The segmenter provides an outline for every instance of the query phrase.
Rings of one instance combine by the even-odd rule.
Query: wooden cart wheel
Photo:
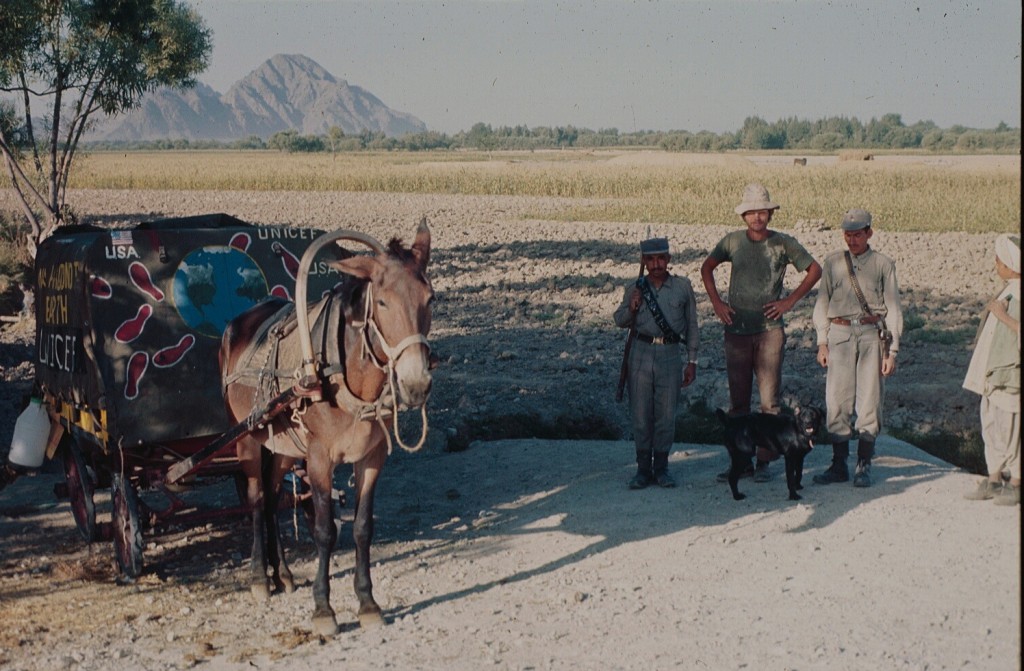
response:
[[[143,553],[140,513],[140,502],[134,485],[122,474],[116,472],[113,476],[111,491],[112,509],[112,531],[115,554],[118,565],[125,576],[131,580],[138,578],[142,573]]]
[[[94,500],[95,483],[86,466],[82,452],[77,443],[74,439],[68,438],[63,441],[61,453],[70,507],[77,527],[84,540],[88,542],[99,540]]]

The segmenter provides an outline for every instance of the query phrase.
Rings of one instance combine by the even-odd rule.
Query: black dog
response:
[[[730,456],[731,464],[728,480],[734,500],[741,500],[746,497],[738,491],[738,478],[755,454],[763,461],[770,461],[784,455],[789,500],[800,500],[797,490],[802,489],[803,460],[813,447],[812,439],[817,433],[825,415],[818,407],[797,408],[795,416],[758,413],[732,417],[721,410],[715,411],[725,430],[725,446]]]

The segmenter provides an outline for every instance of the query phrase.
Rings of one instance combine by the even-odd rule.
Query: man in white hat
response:
[[[813,477],[816,484],[840,483],[850,481],[847,463],[850,439],[857,435],[857,462],[853,485],[857,487],[871,486],[870,469],[882,417],[883,379],[895,372],[903,321],[894,261],[872,249],[868,243],[873,234],[871,213],[863,209],[851,209],[845,213],[841,221],[843,237],[848,249],[835,252],[826,257],[813,316],[818,345],[817,362],[826,369],[826,422],[833,450],[832,464],[824,473]],[[891,334],[891,345],[879,337],[887,331]]]
[[[1021,290],[1021,236],[1002,234],[995,242],[995,263],[997,275],[1007,283],[1000,294],[986,305],[987,315],[983,315],[977,340],[963,387],[981,396],[980,413],[988,478],[980,482],[978,487],[964,496],[971,500],[993,500],[997,505],[1019,505],[1021,478],[1021,395],[1020,362],[1021,336],[1020,328]],[[1010,477],[1008,483],[1003,483],[1004,473]]]
[[[735,209],[747,227],[727,234],[708,255],[701,268],[701,277],[716,315],[724,324],[725,352],[730,398],[729,415],[741,415],[751,412],[752,381],[756,374],[762,412],[776,414],[780,411],[780,389],[784,342],[783,315],[811,290],[821,275],[821,267],[795,238],[768,228],[774,213],[781,206],[771,201],[767,188],[757,183],[746,185],[741,203]],[[724,301],[715,284],[714,271],[723,262],[731,262],[728,302]],[[789,264],[805,274],[799,286],[789,295],[782,297],[783,279]],[[765,482],[771,479],[768,463],[759,460],[755,471],[753,463],[741,477],[753,476],[756,482]],[[721,482],[727,481],[729,468],[716,477]]]
[[[673,275],[668,270],[670,258],[668,238],[650,238],[639,245],[646,274],[626,287],[623,298],[613,316],[616,326],[636,329],[636,341],[630,350],[628,362],[628,391],[638,470],[629,484],[629,489],[642,489],[653,483],[665,488],[675,487],[676,483],[667,470],[669,452],[674,440],[676,409],[681,387],[689,386],[696,379],[699,336],[695,297],[691,283],[686,277]]]

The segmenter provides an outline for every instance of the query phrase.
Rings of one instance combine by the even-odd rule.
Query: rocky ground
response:
[[[431,421],[438,441],[490,418],[518,414],[550,420],[560,417],[626,432],[629,422],[625,407],[613,401],[624,335],[611,324],[611,314],[621,297],[623,286],[636,275],[637,242],[647,234],[647,225],[608,222],[579,224],[524,218],[565,207],[569,201],[551,198],[329,193],[83,191],[71,196],[86,222],[117,226],[162,217],[225,212],[254,223],[354,229],[385,239],[395,235],[411,238],[417,220],[426,215],[434,234],[432,273],[437,298],[431,342],[443,363],[436,375]],[[925,433],[933,429],[960,431],[976,428],[977,400],[960,387],[980,309],[999,287],[992,265],[994,235],[889,233],[880,221],[872,245],[896,260],[908,325],[896,375],[887,384],[885,425],[910,428]],[[699,265],[728,228],[719,226],[669,226],[653,227],[652,234],[669,236],[673,250],[673,272],[689,277],[696,288],[701,334],[698,381],[684,392],[684,404],[700,401],[712,409],[727,404],[721,330],[700,283]],[[790,404],[822,401],[825,375],[814,361],[813,293],[788,316],[783,394]],[[841,234],[815,222],[787,221],[782,210],[777,227],[795,234],[818,259],[841,246]],[[791,270],[786,287],[793,288],[799,277]],[[726,268],[719,270],[719,284],[727,285]]]
[[[255,610],[241,581],[248,534],[234,521],[175,527],[147,539],[147,574],[134,587],[115,586],[108,543],[82,544],[64,504],[51,496],[56,474],[20,479],[0,494],[0,668],[279,668],[340,662],[352,668],[640,668],[1010,668],[1019,663],[1019,511],[960,500],[972,477],[888,436],[880,446],[879,485],[871,490],[810,488],[798,506],[785,501],[782,482],[746,486],[751,498],[736,504],[712,477],[724,462],[723,448],[680,443],[672,462],[684,485],[675,491],[626,492],[631,449],[627,442],[547,441],[471,442],[489,430],[564,427],[594,437],[597,429],[628,439],[628,411],[613,399],[623,342],[610,317],[637,264],[636,245],[648,226],[628,223],[554,223],[542,217],[568,203],[558,199],[383,194],[83,191],[69,197],[88,222],[117,225],[170,216],[225,212],[254,223],[355,229],[378,237],[411,236],[419,217],[427,216],[435,236],[431,272],[437,297],[431,341],[441,361],[430,403],[431,440],[421,454],[396,454],[381,484],[375,577],[390,626],[369,632],[356,631],[350,613],[351,543],[344,536],[333,567],[334,601],[345,630],[333,641],[319,641],[309,632],[309,585]],[[909,321],[897,372],[887,386],[885,422],[919,431],[977,429],[977,399],[960,389],[980,308],[999,289],[992,267],[992,235],[887,233],[881,221],[872,245],[895,259]],[[674,270],[695,283],[702,329],[698,381],[684,392],[684,405],[726,406],[722,335],[699,281],[698,266],[727,227],[665,225],[651,231],[672,241]],[[788,317],[784,393],[789,404],[822,402],[825,373],[814,363],[813,294]],[[31,388],[33,332],[28,324],[6,326],[0,341],[1,446],[9,444],[18,402]],[[795,233],[817,259],[840,246],[841,235],[814,222],[786,221],[783,209],[777,227]],[[289,545],[297,572],[312,576],[312,551],[303,529]],[[230,489],[213,485],[203,502],[227,505]],[[824,450],[815,451],[807,469],[824,466]]]

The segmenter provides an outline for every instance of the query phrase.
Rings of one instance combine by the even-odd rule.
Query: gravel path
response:
[[[356,229],[381,238],[411,235],[418,218],[426,215],[434,233],[432,275],[438,297],[431,340],[441,360],[430,405],[431,441],[419,455],[395,454],[382,479],[374,578],[390,626],[365,632],[354,628],[350,543],[347,526],[333,564],[333,600],[345,629],[335,640],[318,641],[309,632],[310,584],[255,609],[241,580],[249,541],[244,526],[229,520],[167,530],[146,540],[147,573],[135,587],[114,586],[108,544],[80,542],[65,504],[52,498],[53,474],[21,479],[0,493],[0,669],[325,668],[512,668],[1008,669],[1020,666],[1020,510],[961,500],[974,478],[887,436],[880,441],[876,488],[808,487],[799,506],[786,502],[783,482],[744,486],[749,499],[736,503],[712,476],[726,462],[722,447],[677,444],[671,466],[684,485],[672,491],[627,492],[632,447],[623,441],[513,441],[474,443],[462,452],[447,452],[486,418],[523,416],[553,421],[602,421],[628,435],[626,408],[612,401],[623,341],[609,317],[636,268],[636,244],[648,227],[625,223],[563,224],[535,218],[569,204],[560,199],[362,194],[80,191],[68,199],[95,221],[110,224],[222,211],[255,223]],[[896,259],[905,305],[921,326],[908,334],[885,403],[887,424],[954,430],[976,427],[977,399],[959,388],[970,353],[965,347],[984,299],[996,292],[991,235],[887,234],[881,221],[873,246]],[[784,393],[789,402],[821,402],[825,376],[814,362],[811,296],[788,319]],[[683,400],[724,407],[727,397],[720,332],[703,291],[697,290],[702,329],[699,378]],[[3,407],[13,406],[31,385],[32,331],[7,326],[0,341]],[[662,226],[651,231],[671,238],[674,270],[700,286],[698,265],[727,228]],[[838,231],[798,230],[794,233],[818,259],[842,243]],[[296,575],[313,577],[312,550],[304,531],[288,545]],[[214,485],[195,494],[205,503],[230,504],[231,488]],[[814,450],[807,472],[825,467],[827,450]],[[13,427],[13,410],[4,421],[6,445]],[[967,334],[942,345],[942,332]]]

